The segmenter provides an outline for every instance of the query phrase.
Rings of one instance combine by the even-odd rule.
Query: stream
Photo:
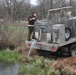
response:
[[[18,75],[19,69],[19,64],[16,63],[11,65],[6,65],[2,63],[0,63],[0,75]]]

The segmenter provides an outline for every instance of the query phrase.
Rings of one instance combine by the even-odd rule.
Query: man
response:
[[[33,40],[34,39],[35,39],[34,26],[35,22],[37,21],[36,14],[34,11],[30,17],[29,15],[28,22],[28,41],[32,40],[31,39],[31,35]],[[32,34],[33,32],[33,36]]]

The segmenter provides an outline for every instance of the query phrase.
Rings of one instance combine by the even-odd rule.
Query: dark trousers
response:
[[[35,30],[34,26],[30,27],[29,25],[28,28],[28,40],[30,40],[32,35],[32,39],[36,39],[35,38]]]

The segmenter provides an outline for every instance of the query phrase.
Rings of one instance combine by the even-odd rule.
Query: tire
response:
[[[65,31],[65,40],[68,41],[71,37],[71,30],[68,28],[66,28]]]
[[[76,45],[75,44],[71,44],[73,45],[70,45],[68,53],[69,56],[75,56],[76,54]]]

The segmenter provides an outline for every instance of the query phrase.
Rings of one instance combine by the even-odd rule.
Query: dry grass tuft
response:
[[[16,22],[14,23],[8,23],[4,24],[6,23],[1,23],[0,26],[0,48],[8,47],[12,49],[18,46],[27,39],[27,26],[26,22]]]
[[[72,57],[70,57],[62,60],[62,59],[57,61],[51,65],[55,68],[56,69],[57,69],[61,71],[64,70],[66,73],[66,75],[76,75],[76,56]],[[63,73],[62,75],[64,75]]]

